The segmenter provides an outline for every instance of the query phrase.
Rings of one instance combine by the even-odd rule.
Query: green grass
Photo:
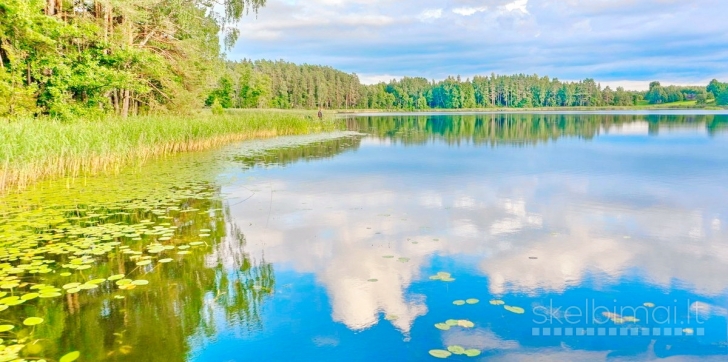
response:
[[[241,140],[288,135],[306,134],[337,129],[336,123],[330,120],[319,121],[302,112],[252,111],[229,112],[220,116],[213,116],[208,113],[186,117],[176,116],[161,116],[139,117],[122,120],[114,118],[95,121],[76,121],[66,122],[38,119],[21,119],[0,123],[0,192],[24,186],[41,179],[64,176],[76,176],[84,174],[117,170],[128,164],[178,152],[202,150]]]

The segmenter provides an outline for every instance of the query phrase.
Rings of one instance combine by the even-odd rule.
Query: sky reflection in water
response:
[[[259,327],[243,330],[221,316],[216,337],[192,336],[192,361],[247,360],[432,360],[427,351],[455,345],[482,350],[481,358],[500,360],[589,360],[727,358],[728,268],[728,137],[721,131],[725,116],[692,117],[686,121],[665,115],[658,125],[646,116],[614,116],[615,123],[577,115],[542,123],[519,120],[537,115],[520,115],[512,120],[490,116],[368,117],[349,120],[350,127],[372,134],[334,151],[333,157],[319,158],[283,164],[272,155],[251,168],[226,170],[238,180],[224,185],[231,220],[246,237],[246,253],[273,266],[277,289],[262,305]],[[468,319],[476,324],[472,329],[455,327],[443,332],[433,326],[449,319]],[[518,315],[488,302],[495,299],[526,310]],[[447,283],[428,278],[440,271],[450,272],[455,281]],[[455,306],[453,300],[479,298],[478,304]]]

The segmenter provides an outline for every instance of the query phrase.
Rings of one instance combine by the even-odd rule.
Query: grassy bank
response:
[[[184,117],[178,116],[160,116],[131,118],[126,120],[110,118],[105,120],[60,122],[51,120],[23,119],[0,122],[0,192],[24,186],[41,179],[64,176],[76,176],[92,173],[117,170],[124,166],[149,159],[174,153],[207,149],[235,141],[276,136],[306,134],[337,129],[334,121],[317,121],[305,113],[295,112],[237,111],[220,116],[205,114]]]

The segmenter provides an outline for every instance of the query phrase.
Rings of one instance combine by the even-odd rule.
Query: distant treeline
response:
[[[507,76],[501,75],[479,76],[464,80],[459,77],[450,77],[441,81],[430,81],[424,78],[405,78],[375,85],[362,85],[355,74],[349,74],[329,67],[309,65],[298,65],[283,61],[256,61],[245,60],[238,62],[228,62],[225,73],[219,80],[217,86],[207,99],[207,106],[217,102],[225,108],[305,108],[310,109],[318,107],[338,109],[352,108],[361,109],[393,109],[406,110],[495,108],[632,106],[646,103],[659,104],[694,100],[697,105],[705,105],[717,98],[716,105],[728,105],[728,100],[720,98],[728,86],[713,80],[710,87],[663,86],[658,82],[650,83],[650,91],[630,91],[620,88],[603,87],[591,78],[576,82],[563,82],[554,78],[520,74]]]

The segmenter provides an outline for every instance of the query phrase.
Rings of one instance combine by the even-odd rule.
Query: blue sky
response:
[[[249,16],[240,23],[241,37],[234,49],[228,51],[228,58],[279,59],[300,63],[329,65],[344,71],[358,74],[364,83],[369,83],[407,76],[421,76],[431,79],[441,79],[449,75],[468,77],[479,74],[537,73],[565,80],[577,80],[591,77],[605,85],[622,85],[629,89],[645,89],[652,79],[672,84],[706,84],[712,78],[728,80],[728,25],[725,20],[728,9],[728,1],[721,0],[345,0],[270,0],[257,16]]]

